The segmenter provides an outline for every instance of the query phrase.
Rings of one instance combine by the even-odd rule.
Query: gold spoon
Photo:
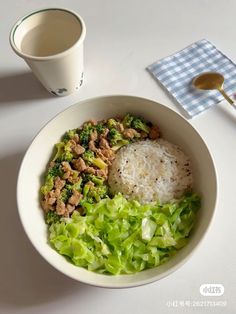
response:
[[[224,81],[224,77],[220,73],[212,72],[205,72],[196,77],[193,81],[193,86],[198,89],[203,90],[218,90],[227,101],[232,105],[234,104],[234,102],[226,93],[223,88]]]

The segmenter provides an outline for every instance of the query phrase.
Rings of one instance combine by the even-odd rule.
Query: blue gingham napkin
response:
[[[147,68],[162,85],[175,97],[179,104],[183,107],[190,117],[193,117],[203,111],[222,100],[223,96],[217,91],[200,91],[193,88],[192,83],[193,78],[203,72],[213,71],[223,74],[225,78],[224,89],[230,95],[236,91],[236,65],[226,56],[215,47],[215,46],[205,39],[203,39],[174,54],[152,64]]]

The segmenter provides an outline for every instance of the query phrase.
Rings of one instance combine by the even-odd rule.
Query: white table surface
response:
[[[18,168],[25,151],[33,138],[44,124],[60,111],[82,99],[107,94],[126,94],[142,96],[158,101],[179,112],[179,108],[174,101],[156,82],[144,68],[152,62],[173,53],[202,38],[206,38],[214,43],[223,52],[236,61],[236,42],[235,38],[236,12],[236,2],[232,0],[222,1],[194,0],[118,0],[95,0],[41,0],[9,0],[2,1],[0,13],[1,19],[0,36],[1,40],[0,77],[0,204],[1,211],[0,242],[0,314],[13,313],[32,314],[51,313],[111,314],[126,313],[132,314],[161,313],[226,313],[233,314],[236,310],[235,296],[236,292],[236,251],[235,246],[236,234],[236,187],[235,183],[236,169],[236,111],[224,102],[218,105],[190,121],[206,141],[216,164],[219,180],[219,199],[214,221],[205,239],[191,259],[175,273],[160,281],[146,286],[123,290],[101,289],[79,283],[68,278],[52,268],[34,249],[24,233],[17,214],[15,191]],[[47,6],[60,6],[75,10],[84,18],[87,28],[87,35],[85,43],[85,82],[79,93],[63,98],[58,98],[48,94],[32,75],[25,63],[13,53],[8,42],[8,34],[13,23],[21,16],[29,12]],[[199,288],[202,283],[219,283],[225,286],[225,294],[220,297],[205,297],[200,295]],[[212,301],[211,305],[200,306],[200,301]],[[216,301],[223,301],[220,306]]]

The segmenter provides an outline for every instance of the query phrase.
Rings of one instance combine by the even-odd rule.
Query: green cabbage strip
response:
[[[86,215],[82,216],[76,211],[73,213],[71,218],[63,218],[58,222],[52,223],[49,229],[49,238],[52,245],[59,253],[68,257],[75,265],[87,268],[89,270],[109,274],[128,274],[137,272],[160,265],[169,259],[179,249],[186,244],[195,219],[195,215],[200,206],[200,198],[195,194],[188,194],[178,201],[165,204],[154,203],[142,205],[136,201],[128,201],[120,193],[112,198],[106,198],[95,204],[84,203],[84,207]]]

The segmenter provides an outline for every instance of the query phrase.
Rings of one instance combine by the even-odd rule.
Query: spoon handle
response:
[[[232,105],[234,104],[234,102],[226,93],[223,88],[218,88],[218,90],[227,101]]]

